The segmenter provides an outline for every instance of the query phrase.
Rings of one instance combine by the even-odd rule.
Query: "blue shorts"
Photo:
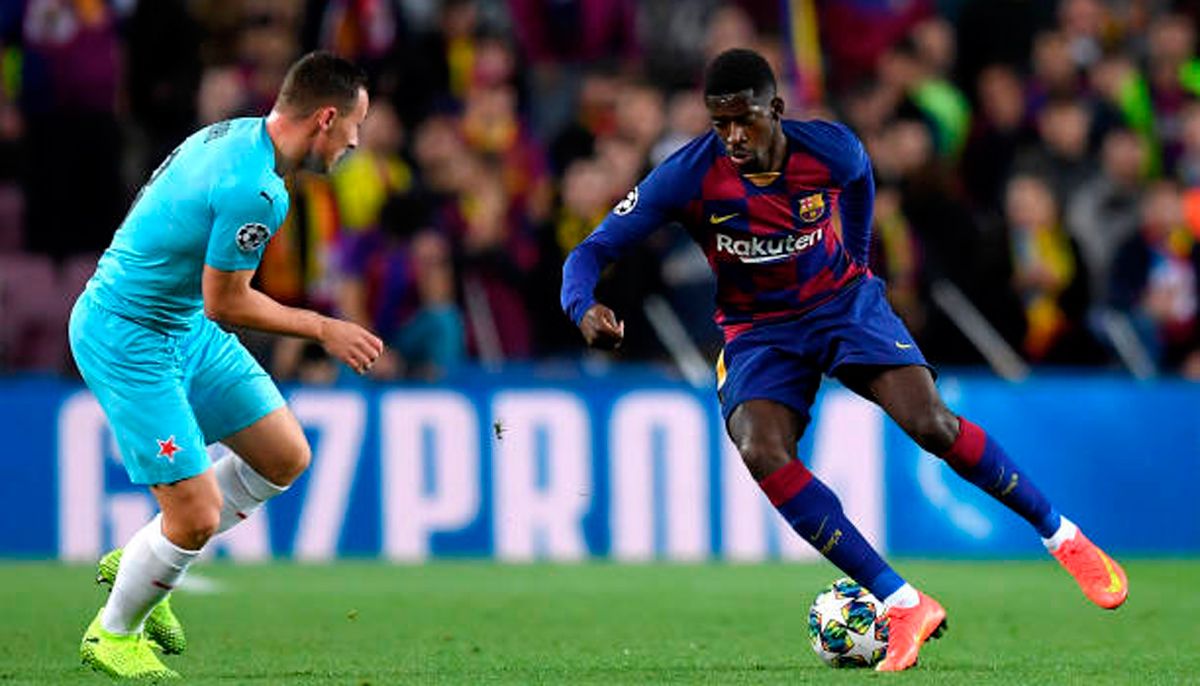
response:
[[[285,404],[273,381],[233,334],[227,332],[199,313],[185,332],[163,333],[108,311],[86,290],[73,307],[69,327],[70,346],[79,370],[107,416],[130,479],[137,484],[171,483],[204,473],[211,464],[205,447],[245,428]]]
[[[768,399],[791,407],[806,422],[823,374],[834,377],[843,365],[924,366],[933,371],[902,322],[887,302],[884,283],[874,276],[865,278],[798,318],[758,326],[739,335],[725,346],[717,365],[718,395],[726,422],[738,405],[752,399]]]

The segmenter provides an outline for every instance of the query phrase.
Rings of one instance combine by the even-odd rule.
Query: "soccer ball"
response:
[[[830,667],[871,667],[881,661],[886,653],[888,630],[883,604],[868,591],[852,579],[842,578],[833,582],[817,595],[810,608],[808,625],[810,642],[817,655]]]

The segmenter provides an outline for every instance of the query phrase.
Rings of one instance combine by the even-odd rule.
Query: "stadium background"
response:
[[[127,483],[101,416],[72,369],[65,338],[66,315],[142,180],[175,144],[198,126],[228,117],[266,113],[287,64],[310,48],[335,49],[371,73],[373,104],[359,149],[328,178],[301,173],[291,180],[292,212],[259,269],[258,286],[277,299],[360,321],[382,334],[391,350],[369,379],[357,379],[308,344],[247,334],[243,338],[287,390],[315,446],[314,468],[287,497],[217,548],[233,558],[366,556],[405,561],[461,556],[505,559],[812,559],[786,535],[732,455],[715,410],[710,366],[721,340],[710,319],[712,284],[702,257],[679,229],[664,229],[607,274],[599,293],[628,322],[628,343],[617,357],[589,352],[557,306],[561,260],[647,170],[709,125],[697,87],[706,59],[731,46],[754,46],[774,63],[790,116],[845,119],[866,143],[878,175],[872,268],[888,280],[891,300],[942,375],[942,388],[956,408],[993,430],[1063,507],[1115,552],[1147,555],[1200,553],[1200,507],[1189,491],[1200,471],[1200,97],[1196,2],[981,0],[933,1],[302,0],[25,0],[0,5],[0,497],[32,515],[27,525],[0,528],[0,556],[86,560],[121,540],[152,512],[150,498]],[[878,411],[830,383],[801,452],[840,492],[868,535],[893,554],[940,557],[1034,556],[1038,543],[1020,523],[911,446]],[[1117,505],[1132,488],[1142,516],[1174,525],[1148,532]]]

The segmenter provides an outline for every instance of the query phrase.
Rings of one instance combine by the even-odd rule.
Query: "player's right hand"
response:
[[[326,318],[323,322],[320,343],[330,355],[340,360],[360,374],[366,373],[383,352],[383,344],[381,340],[364,328],[354,323],[330,318]]]
[[[588,309],[580,322],[579,327],[588,345],[599,349],[612,350],[618,348],[623,340],[624,334],[624,321],[618,321],[613,310],[597,302]]]

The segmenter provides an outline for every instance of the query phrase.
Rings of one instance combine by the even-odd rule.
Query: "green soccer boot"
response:
[[[82,662],[96,670],[120,679],[155,680],[178,679],[180,675],[163,664],[155,654],[148,641],[142,633],[127,636],[111,634],[101,626],[101,610],[86,630],[80,645],[80,653]]]
[[[147,638],[156,645],[166,654],[182,654],[186,648],[187,640],[181,623],[170,607],[170,596],[169,594],[154,607],[145,621],[144,632]],[[98,563],[97,583],[106,584],[111,587],[116,577],[122,555],[123,549],[117,548],[104,555]]]

